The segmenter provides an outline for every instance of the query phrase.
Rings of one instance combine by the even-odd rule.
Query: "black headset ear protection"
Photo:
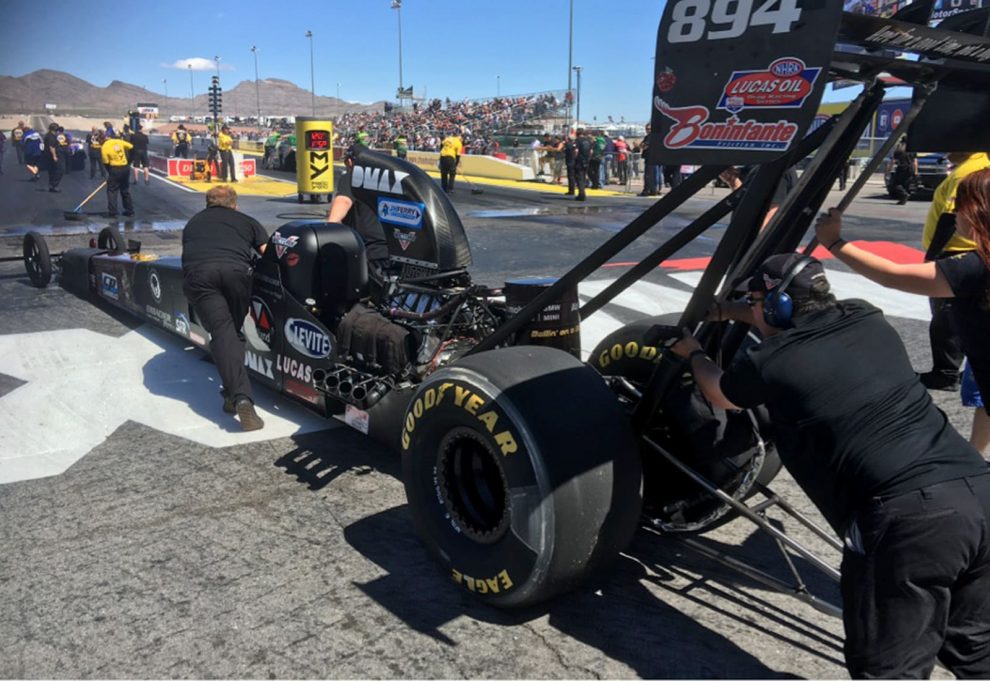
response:
[[[789,269],[783,276],[780,284],[772,290],[768,291],[763,303],[763,314],[764,320],[767,324],[776,328],[790,328],[792,324],[794,307],[792,298],[786,292],[788,287],[800,272],[813,262],[812,258],[802,255]]]

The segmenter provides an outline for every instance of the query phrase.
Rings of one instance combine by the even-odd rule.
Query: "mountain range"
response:
[[[192,103],[188,97],[166,97],[138,86],[114,80],[106,87],[99,87],[65,72],[43,69],[18,77],[0,76],[0,114],[37,114],[45,112],[45,104],[56,104],[55,115],[120,116],[140,103],[158,103],[161,118],[173,115],[208,114],[208,94],[197,94]],[[229,90],[225,86],[222,95],[223,114],[235,116],[257,115],[259,100],[262,116],[313,115],[311,92],[285,80],[271,78],[258,81],[256,92],[254,81],[242,81]],[[377,102],[369,105],[349,102],[333,97],[316,96],[316,112],[317,116],[331,116],[350,111],[382,110],[384,102]],[[176,80],[176,89],[181,90],[185,73]],[[209,74],[197,72],[200,81]]]

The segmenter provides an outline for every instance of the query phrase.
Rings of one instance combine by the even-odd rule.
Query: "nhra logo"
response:
[[[119,300],[119,286],[116,277],[106,273],[101,273],[101,293],[108,298],[115,300]]]
[[[378,198],[378,216],[381,221],[412,229],[421,229],[425,212],[425,204],[399,200]]]
[[[316,359],[322,359],[330,356],[332,349],[331,338],[321,328],[305,320],[290,318],[286,321],[284,328],[286,339],[293,348],[305,356]]]
[[[654,107],[673,122],[663,140],[668,149],[692,148],[699,149],[734,149],[780,151],[788,149],[798,130],[798,125],[782,119],[775,122],[741,121],[735,114],[723,122],[709,122],[710,110],[703,106],[672,107],[659,97],[654,97]]]
[[[273,325],[271,312],[266,303],[260,297],[251,297],[249,312],[255,327],[258,337],[264,344],[266,349],[271,346],[274,326]]]
[[[151,293],[156,303],[161,303],[162,291],[161,284],[159,276],[156,270],[152,270],[149,277],[149,282]]]
[[[277,258],[281,259],[288,248],[291,249],[297,245],[299,237],[295,235],[283,238],[277,230],[271,237],[271,241],[275,248]]]
[[[734,71],[728,79],[717,107],[735,113],[745,108],[800,108],[813,89],[814,84],[822,69],[818,68],[807,68],[802,60],[790,56],[775,61],[765,70]]]

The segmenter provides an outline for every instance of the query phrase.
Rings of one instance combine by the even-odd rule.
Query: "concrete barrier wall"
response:
[[[462,155],[459,170],[463,173],[474,176],[511,180],[534,180],[532,168],[489,156],[475,155]],[[406,159],[424,170],[435,171],[439,168],[439,152],[409,151]]]

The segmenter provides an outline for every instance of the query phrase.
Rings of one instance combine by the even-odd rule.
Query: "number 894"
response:
[[[672,21],[667,36],[668,43],[686,43],[698,41],[705,37],[710,40],[726,39],[739,37],[751,26],[772,26],[772,33],[790,32],[793,24],[800,19],[801,13],[796,0],[764,0],[753,10],[754,0],[678,0],[674,6],[671,15]]]

